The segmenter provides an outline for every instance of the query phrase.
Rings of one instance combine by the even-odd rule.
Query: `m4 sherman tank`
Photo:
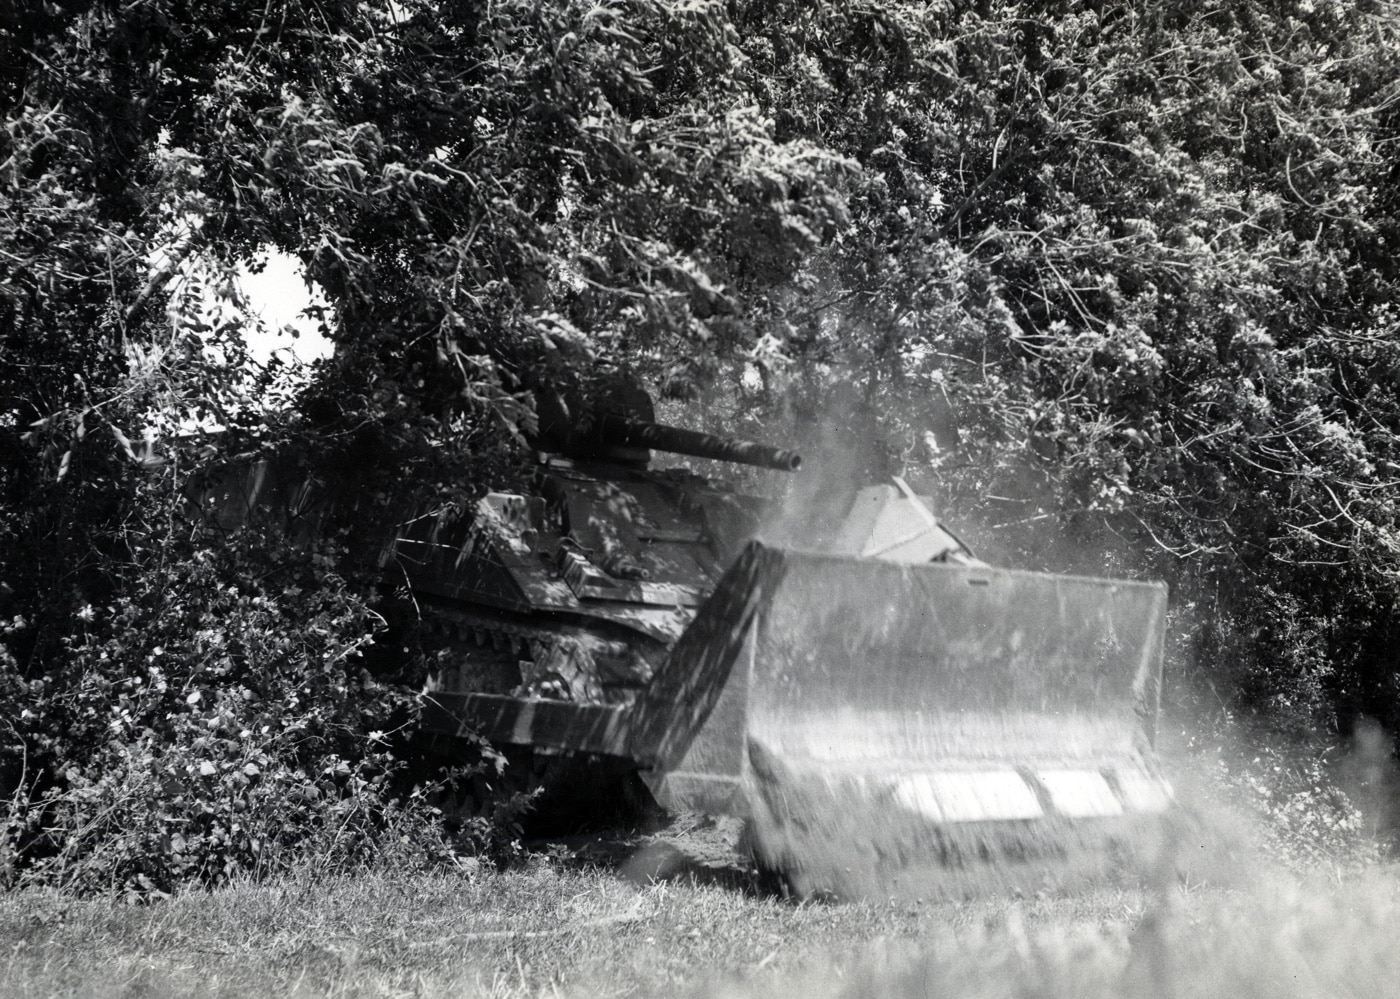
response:
[[[649,683],[727,569],[759,527],[764,503],[716,485],[684,468],[650,469],[650,449],[786,471],[797,471],[802,461],[796,452],[658,424],[651,420],[650,401],[644,394],[625,409],[579,411],[556,395],[540,400],[540,464],[530,493],[490,492],[478,502],[471,519],[429,514],[405,523],[383,556],[400,578],[406,578],[425,617],[451,645],[450,665],[435,682],[430,703],[436,706],[481,693],[582,705],[630,705]],[[432,724],[449,724],[438,711],[432,711]]]
[[[660,805],[744,817],[753,856],[800,892],[933,898],[1007,884],[1030,889],[1107,874],[1134,858],[1173,800],[1153,752],[1167,595],[1161,584],[1019,572],[981,564],[902,481],[862,488],[824,551],[764,543],[765,502],[724,488],[685,469],[650,467],[651,449],[795,472],[803,464],[796,452],[655,424],[645,393],[623,391],[599,407],[562,393],[539,397],[538,476],[529,492],[488,492],[468,518],[426,512],[402,522],[379,554],[388,578],[407,582],[423,617],[437,631],[444,665],[424,693],[424,725],[445,737],[468,736],[542,753],[600,760],[640,776]],[[254,469],[214,505],[247,511],[297,492]]]

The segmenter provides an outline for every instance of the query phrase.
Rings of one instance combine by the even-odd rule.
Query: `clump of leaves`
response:
[[[425,789],[409,787],[392,750],[396,731],[412,723],[416,709],[408,677],[369,666],[363,654],[383,625],[369,601],[370,585],[346,575],[346,555],[332,539],[293,544],[284,534],[251,526],[226,539],[150,531],[127,539],[128,561],[109,602],[80,608],[79,622],[46,674],[26,679],[1,661],[10,724],[9,751],[22,768],[1,835],[0,874],[88,891],[159,892],[183,883],[222,883],[236,876],[271,874],[309,863],[341,869],[388,855],[417,864],[451,853]],[[153,484],[142,489],[149,501],[179,503]]]
[[[1379,861],[1382,849],[1364,815],[1320,758],[1265,745],[1253,756],[1216,760],[1214,778],[1232,802],[1246,807],[1261,819],[1256,832],[1267,855],[1290,870],[1353,869]]]

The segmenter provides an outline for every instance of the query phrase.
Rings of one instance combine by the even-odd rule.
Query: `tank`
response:
[[[629,704],[652,680],[658,667],[758,528],[767,503],[681,468],[651,468],[653,450],[794,473],[801,467],[801,456],[792,450],[656,423],[646,394],[627,400],[616,393],[587,407],[558,393],[540,397],[539,467],[529,492],[491,492],[478,501],[472,518],[428,514],[404,524],[382,556],[385,567],[408,582],[425,620],[437,633],[451,664],[433,681],[433,706],[463,695],[484,694],[592,705]],[[459,727],[448,712],[429,710],[428,724],[442,731]]]
[[[1153,750],[1161,675],[1167,589],[1159,583],[1031,573],[982,564],[902,479],[859,487],[833,543],[821,552],[763,542],[766,502],[681,468],[653,468],[653,450],[799,473],[803,458],[792,450],[659,424],[646,393],[625,380],[600,389],[537,392],[537,468],[527,489],[487,492],[468,515],[427,511],[404,518],[376,552],[387,581],[408,584],[417,612],[437,642],[440,667],[423,693],[422,724],[445,744],[482,738],[544,758],[597,762],[604,773],[632,775],[660,806],[742,817],[752,857],[796,891],[854,897],[954,897],[1002,886],[1036,890],[1137,869],[1138,850],[1174,801]],[[258,509],[315,507],[313,486],[262,464],[233,475],[223,493],[203,500],[228,525]],[[575,791],[594,793],[572,768]]]

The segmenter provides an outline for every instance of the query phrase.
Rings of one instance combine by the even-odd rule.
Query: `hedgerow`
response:
[[[58,883],[81,891],[166,891],[183,883],[219,883],[238,876],[271,874],[309,863],[340,869],[390,855],[405,863],[423,863],[451,851],[423,783],[413,787],[394,746],[417,714],[408,666],[369,668],[364,653],[382,631],[371,578],[355,578],[345,568],[356,564],[332,538],[300,542],[255,524],[230,537],[212,536],[174,510],[171,517],[151,518],[169,531],[132,528],[108,600],[79,606],[74,628],[41,675],[25,678],[7,653],[0,663],[10,769],[16,776],[0,837],[0,878]],[[135,498],[149,507],[184,504],[168,475],[138,487]]]
[[[270,864],[268,846],[331,842],[322,855],[350,858],[364,808],[337,814],[327,803],[383,801],[372,830],[413,808],[375,732],[395,731],[403,693],[362,657],[376,628],[372,598],[330,536],[307,549],[250,532],[221,551],[183,528],[171,441],[196,426],[255,437],[266,385],[240,380],[248,318],[211,317],[200,303],[237,300],[237,270],[276,249],[297,258],[328,304],[313,311],[336,356],[279,401],[302,408],[301,453],[360,435],[387,440],[376,467],[422,483],[399,444],[431,442],[482,468],[521,453],[534,421],[528,390],[595,363],[634,371],[674,398],[731,406],[751,427],[785,408],[832,423],[834,391],[849,394],[879,433],[870,466],[901,467],[989,526],[1009,565],[1166,578],[1187,631],[1173,676],[1212,685],[1227,708],[1339,737],[1364,713],[1400,731],[1400,684],[1394,664],[1400,456],[1397,147],[1400,16],[1382,4],[1078,5],[707,3],[442,4],[435,0],[238,4],[153,0],[137,4],[55,4],[0,20],[0,692],[0,789],[8,800],[5,869],[92,886],[220,877]],[[292,818],[247,819],[198,795],[287,809],[303,785],[320,795]],[[480,473],[449,486],[466,495],[501,480]]]

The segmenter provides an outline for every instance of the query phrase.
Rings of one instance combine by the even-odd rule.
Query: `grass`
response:
[[[134,906],[31,889],[0,895],[0,999],[169,999],[266,996],[342,999],[690,996],[708,999],[782,999],[1078,997],[1400,997],[1400,866],[1333,867],[1302,878],[1261,867],[1249,835],[1235,831],[1228,817],[1181,824],[1177,854],[1213,853],[1217,862],[1198,865],[1201,879],[1162,878],[1157,888],[955,901],[884,901],[844,904],[793,904],[757,891],[757,878],[736,861],[730,845],[734,830],[705,823],[670,828],[665,839],[557,844],[508,873],[466,865],[454,872],[425,875],[382,870],[330,879],[309,873]]]
[[[295,877],[274,884],[237,886],[136,907],[25,890],[0,898],[0,995],[3,999],[232,997],[236,996],[357,997],[712,996],[733,999],[792,997],[1269,996],[1400,995],[1400,876],[1392,869],[1371,870],[1363,880],[1308,884],[1281,879],[1246,890],[1173,887],[1159,894],[1121,890],[1076,896],[930,904],[795,905],[745,890],[742,883],[684,875],[673,881],[636,881],[619,869],[539,856],[519,871],[408,876],[385,872],[330,879]]]
[[[668,994],[699,976],[791,967],[861,940],[915,936],[926,913],[866,906],[797,906],[694,880],[634,885],[610,869],[578,868],[542,859],[519,871],[455,876],[398,876],[384,872],[324,881],[300,878],[263,886],[245,885],[142,907],[125,907],[34,892],[18,893],[0,901],[0,997],[304,995],[357,997],[490,995],[494,996]]]

